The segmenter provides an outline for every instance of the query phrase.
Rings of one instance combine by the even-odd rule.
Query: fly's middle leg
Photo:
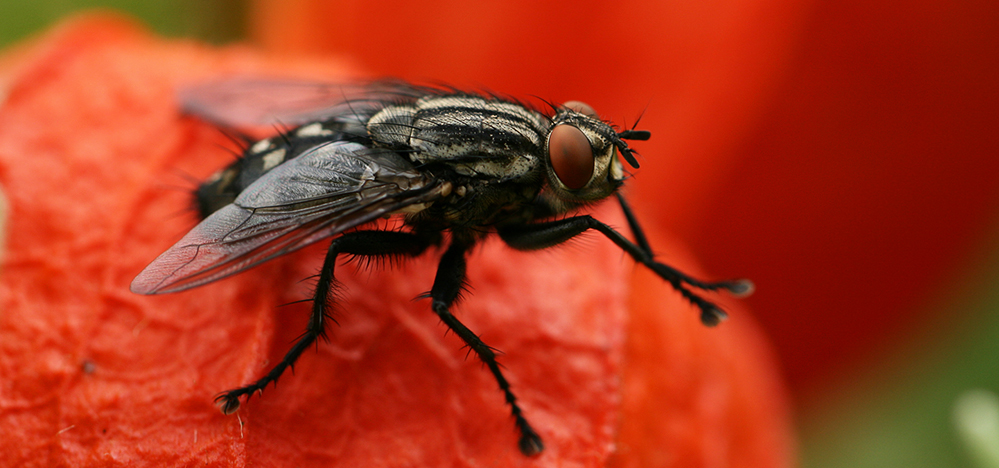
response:
[[[432,309],[448,327],[460,337],[471,350],[475,352],[492,373],[511,408],[511,413],[520,432],[519,448],[524,455],[531,456],[540,453],[544,448],[541,438],[530,425],[524,416],[511,389],[496,360],[496,350],[487,345],[473,332],[458,320],[450,311],[450,307],[460,295],[466,280],[466,266],[465,255],[469,246],[454,240],[441,259],[433,286],[429,294],[432,301]]]
[[[326,338],[326,321],[332,319],[330,311],[334,297],[334,286],[336,282],[334,273],[337,257],[341,254],[368,257],[416,256],[423,252],[431,243],[429,239],[412,233],[388,231],[358,231],[345,234],[333,240],[329,248],[319,275],[314,294],[311,313],[305,333],[297,341],[278,364],[273,367],[264,377],[249,385],[224,392],[216,398],[224,414],[230,414],[240,407],[240,397],[247,395],[248,399],[254,392],[262,392],[267,385],[277,380],[287,368],[292,367],[303,352],[320,337]]]

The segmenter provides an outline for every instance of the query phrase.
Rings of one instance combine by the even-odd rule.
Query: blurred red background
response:
[[[606,118],[629,125],[648,107],[639,126],[652,131],[653,140],[639,146],[645,156],[631,188],[643,214],[690,244],[713,277],[747,276],[759,285],[750,303],[778,347],[793,390],[804,401],[851,375],[913,333],[935,322],[920,305],[935,298],[974,259],[999,208],[998,60],[983,60],[999,51],[998,4],[986,1],[869,1],[738,0],[674,3],[634,0],[615,2],[539,2],[516,0],[497,5],[453,0],[432,3],[340,1],[255,1],[251,17],[253,38],[268,49],[285,53],[336,53],[377,74],[416,79],[445,79],[458,86],[481,86],[516,95],[534,94],[554,101],[587,100]]]

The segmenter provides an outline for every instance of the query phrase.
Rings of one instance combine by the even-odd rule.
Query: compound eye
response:
[[[592,107],[585,103],[580,101],[568,101],[562,104],[563,107],[581,114],[586,115],[590,117],[597,118],[597,115],[595,111]]]
[[[555,127],[552,131],[549,138],[549,156],[553,171],[564,186],[572,190],[577,190],[582,188],[589,182],[593,175],[595,158],[589,141],[582,131],[576,127],[568,124],[562,124]]]

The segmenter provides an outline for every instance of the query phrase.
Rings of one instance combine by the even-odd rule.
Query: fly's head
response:
[[[548,159],[547,169],[549,185],[554,196],[568,204],[582,204],[606,198],[622,185],[624,178],[622,165],[617,155],[618,151],[633,169],[640,167],[633,152],[623,140],[647,140],[651,135],[646,131],[628,130],[619,132],[598,117],[591,107],[578,101],[571,101],[564,104],[552,119],[552,126],[545,143],[545,153]]]

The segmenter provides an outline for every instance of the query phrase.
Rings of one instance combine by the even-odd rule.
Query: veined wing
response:
[[[210,122],[227,128],[244,129],[269,128],[277,124],[296,126],[337,116],[348,118],[354,115],[367,115],[373,107],[377,109],[396,102],[412,102],[427,94],[440,93],[439,89],[411,84],[396,80],[385,80],[357,83],[325,83],[300,80],[230,78],[189,87],[179,91],[179,98],[185,112],[199,116]]]
[[[332,142],[317,147],[273,169],[248,187],[230,204],[209,216],[143,270],[132,282],[131,291],[142,294],[174,292],[205,284],[242,271],[276,257],[413,205],[429,203],[441,197],[446,187],[432,177],[415,170],[410,162],[390,150],[372,149],[356,143]]]

